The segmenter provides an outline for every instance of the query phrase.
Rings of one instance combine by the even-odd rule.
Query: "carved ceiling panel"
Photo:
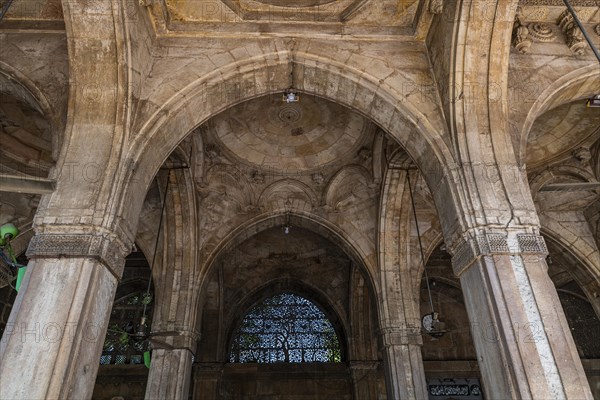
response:
[[[302,97],[298,103],[285,103],[279,95],[263,97],[240,105],[228,110],[214,119],[213,123],[216,139],[220,147],[237,160],[252,167],[270,170],[283,170],[286,175],[318,169],[337,161],[354,157],[371,132],[367,122],[362,116],[334,103],[308,95]]]
[[[314,34],[318,28],[318,34],[347,34],[390,35],[411,33],[419,0],[295,0],[291,1],[277,0],[207,0],[202,2],[187,0],[161,0],[147,3],[153,16],[157,22],[156,26],[166,28],[165,33],[176,31],[196,32],[204,34],[211,32],[228,34],[248,32],[257,33],[273,32],[275,33]]]

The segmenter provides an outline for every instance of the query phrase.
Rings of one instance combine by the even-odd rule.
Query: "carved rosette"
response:
[[[130,249],[121,241],[115,237],[110,237],[91,234],[57,234],[39,233],[31,239],[26,255],[31,259],[40,258],[93,258],[99,260],[108,267],[115,276],[120,277],[123,271],[125,258]]]
[[[535,41],[540,42],[551,42],[555,40],[557,36],[555,32],[551,26],[547,24],[543,23],[533,23],[528,26],[529,28],[529,34]]]
[[[540,235],[532,234],[520,234],[516,235],[516,245],[510,246],[507,238],[504,234],[490,233],[485,234],[479,234],[469,238],[465,238],[454,248],[452,260],[453,270],[458,277],[473,264],[478,257],[499,254],[505,254],[509,255],[520,254],[537,254],[546,256],[548,253],[544,238]]]

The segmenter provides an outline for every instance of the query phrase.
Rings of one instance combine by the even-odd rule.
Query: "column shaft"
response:
[[[99,260],[83,257],[66,258],[40,258],[30,261],[27,273],[9,319],[6,331],[0,345],[0,399],[76,399],[91,398],[117,283],[116,277]]]
[[[188,398],[191,377],[192,355],[188,349],[155,349],[152,354],[152,358],[145,398],[149,400],[156,399],[187,400]]]
[[[467,244],[453,258],[454,271],[459,275],[471,324],[472,335],[478,356],[487,398],[550,399],[592,399],[590,389],[555,288],[547,273],[545,258],[545,246],[541,237],[533,235],[517,235],[516,239],[507,241],[502,235],[490,234],[481,236]],[[468,262],[467,252],[474,256]]]
[[[384,359],[387,394],[387,398],[391,400],[398,400],[413,399],[417,400],[427,398],[426,385],[421,350],[421,340],[419,329],[388,329],[382,330],[382,337],[384,345]]]

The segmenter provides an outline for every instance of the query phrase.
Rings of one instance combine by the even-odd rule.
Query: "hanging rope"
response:
[[[409,188],[414,219],[416,227],[421,258],[421,264],[422,262],[424,272],[431,310],[432,315],[435,313],[432,298],[427,270],[425,264],[425,260],[419,227],[417,217],[415,204],[414,199],[413,192],[410,179],[410,171],[407,170],[407,181]]]

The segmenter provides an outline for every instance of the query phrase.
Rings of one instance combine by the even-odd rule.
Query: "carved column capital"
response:
[[[126,243],[114,234],[107,232],[100,232],[97,230],[88,228],[84,229],[69,227],[63,227],[66,229],[55,229],[58,227],[53,227],[52,231],[46,231],[38,232],[30,241],[27,251],[27,257],[31,259],[40,258],[91,258],[96,259],[103,263],[119,280],[122,275],[125,258],[131,251],[131,244]],[[59,231],[66,232],[75,232],[73,233],[59,233]]]
[[[518,233],[514,234],[502,233],[477,232],[477,233],[466,235],[450,251],[453,256],[452,263],[455,274],[459,276],[473,264],[479,257],[503,254],[509,255],[524,254],[538,254],[545,257],[548,253],[544,238],[540,234],[526,233]]]

